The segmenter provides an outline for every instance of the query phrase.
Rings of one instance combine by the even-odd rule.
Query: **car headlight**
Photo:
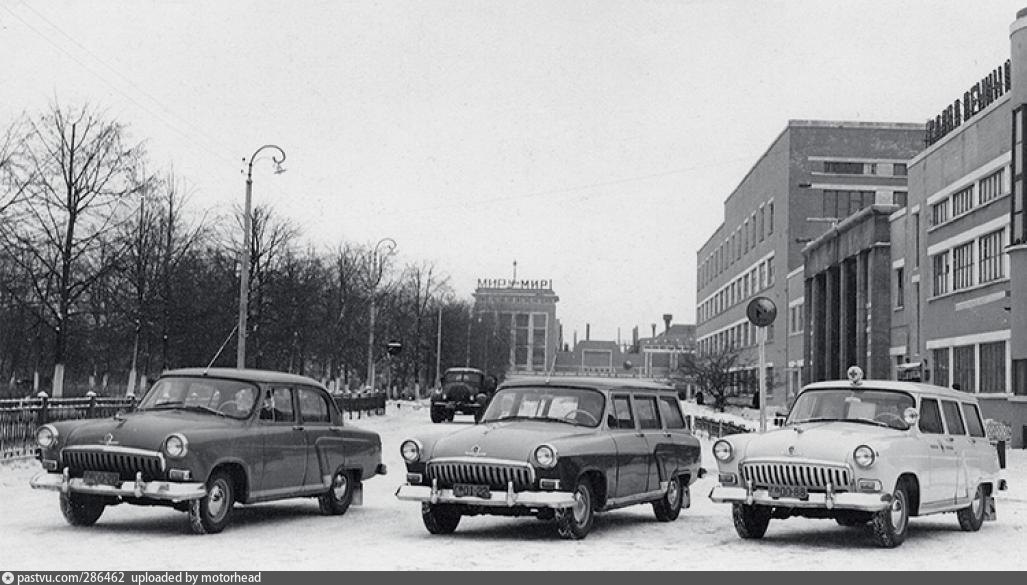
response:
[[[853,458],[856,464],[864,468],[869,468],[874,464],[876,456],[872,448],[865,445],[861,445],[854,450],[853,454]]]
[[[718,440],[713,446],[713,454],[718,461],[727,462],[731,460],[733,456],[733,448],[731,444],[724,440]]]
[[[419,459],[421,452],[421,445],[415,440],[406,440],[401,445],[401,454],[404,460],[409,463],[415,462]]]
[[[188,451],[188,441],[183,435],[177,433],[167,436],[164,442],[164,451],[167,456],[171,458],[180,458],[185,456]]]
[[[549,445],[540,445],[534,452],[534,457],[539,466],[548,469],[555,467],[558,457],[556,449]]]
[[[42,448],[47,449],[56,444],[58,437],[58,431],[51,425],[47,424],[38,428],[35,434],[36,443]]]

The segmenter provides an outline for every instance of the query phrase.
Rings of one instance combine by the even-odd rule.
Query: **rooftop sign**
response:
[[[927,121],[925,132],[925,146],[930,146],[966,121],[986,108],[999,98],[1006,92],[1011,91],[1011,61],[1007,59],[1004,65],[997,67],[981,80],[969,88],[963,95],[962,99],[957,99],[934,118]]]
[[[512,289],[535,290],[552,290],[552,280],[525,280],[503,279],[483,279],[479,278],[477,281],[477,288],[482,289]]]

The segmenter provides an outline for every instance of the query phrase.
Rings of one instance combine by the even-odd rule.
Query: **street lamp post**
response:
[[[252,238],[251,230],[252,182],[252,175],[253,165],[258,155],[265,149],[271,149],[277,151],[278,155],[272,155],[276,174],[284,172],[281,164],[286,158],[285,152],[278,146],[269,144],[260,147],[249,157],[246,182],[243,233],[243,256],[240,269],[240,289],[238,327],[237,367],[241,369],[245,368],[249,284]]]
[[[378,241],[373,248],[369,277],[370,287],[368,353],[367,382],[373,390],[375,379],[374,344],[376,309],[376,289],[383,275],[385,261],[395,252],[397,244],[394,239],[386,237]],[[379,260],[380,251],[384,246],[384,256]]]

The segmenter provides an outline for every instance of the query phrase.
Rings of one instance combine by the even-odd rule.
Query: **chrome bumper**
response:
[[[119,486],[97,485],[87,485],[82,478],[70,478],[66,473],[40,473],[30,480],[31,488],[97,495],[142,498],[177,502],[198,499],[207,495],[204,483],[190,483],[159,481],[143,482],[139,473],[135,481],[121,482]]]
[[[492,507],[513,507],[517,506],[535,508],[568,508],[574,505],[573,493],[568,492],[551,492],[531,491],[513,492],[512,483],[507,491],[491,491],[489,499],[468,496],[456,497],[451,489],[442,489],[426,486],[419,486],[406,484],[399,487],[396,492],[396,497],[401,500],[427,502],[434,504],[438,503],[459,504]]]
[[[841,509],[874,512],[889,508],[891,501],[891,494],[871,493],[854,493],[846,492],[810,493],[805,501],[795,498],[771,498],[767,489],[749,489],[741,487],[728,487],[717,485],[711,491],[708,498],[717,503],[735,503],[756,504],[777,507],[806,508]]]

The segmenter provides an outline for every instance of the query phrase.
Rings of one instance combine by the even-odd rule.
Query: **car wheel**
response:
[[[106,505],[100,498],[88,494],[66,493],[60,493],[60,509],[66,520],[70,525],[85,527],[94,525],[102,514]]]
[[[340,515],[345,514],[352,502],[354,493],[357,483],[355,479],[351,473],[345,470],[338,470],[332,480],[332,484],[330,489],[318,497],[320,512],[325,515]]]
[[[670,479],[667,491],[664,497],[652,503],[653,509],[657,520],[661,522],[669,522],[677,519],[680,513],[682,506],[684,494],[679,476],[675,476]]]
[[[574,503],[571,507],[558,510],[556,514],[557,529],[561,538],[579,540],[585,538],[591,530],[595,522],[594,500],[595,500],[592,485],[586,478],[582,478],[578,482],[573,493]]]
[[[422,503],[422,520],[427,530],[432,534],[436,535],[453,533],[459,524],[461,517],[459,510],[450,505],[446,505]]]
[[[887,548],[893,548],[900,545],[905,539],[907,533],[909,517],[909,499],[906,486],[903,482],[896,487],[891,503],[889,507],[874,514],[873,518],[870,524],[876,541],[881,546]]]
[[[440,423],[446,421],[446,414],[444,408],[438,408],[433,406],[430,410],[430,415],[432,423]]]
[[[963,531],[968,531],[973,532],[979,530],[984,522],[986,499],[983,486],[979,485],[976,490],[970,505],[967,507],[958,511],[957,516],[960,526]]]
[[[195,534],[212,534],[221,532],[228,524],[235,501],[234,487],[232,479],[226,471],[218,471],[213,474],[207,484],[207,494],[202,498],[191,501],[189,509],[190,525]]]
[[[738,535],[744,539],[760,539],[765,535],[771,518],[771,508],[767,506],[743,504],[735,503],[732,508],[732,517],[734,526]]]

